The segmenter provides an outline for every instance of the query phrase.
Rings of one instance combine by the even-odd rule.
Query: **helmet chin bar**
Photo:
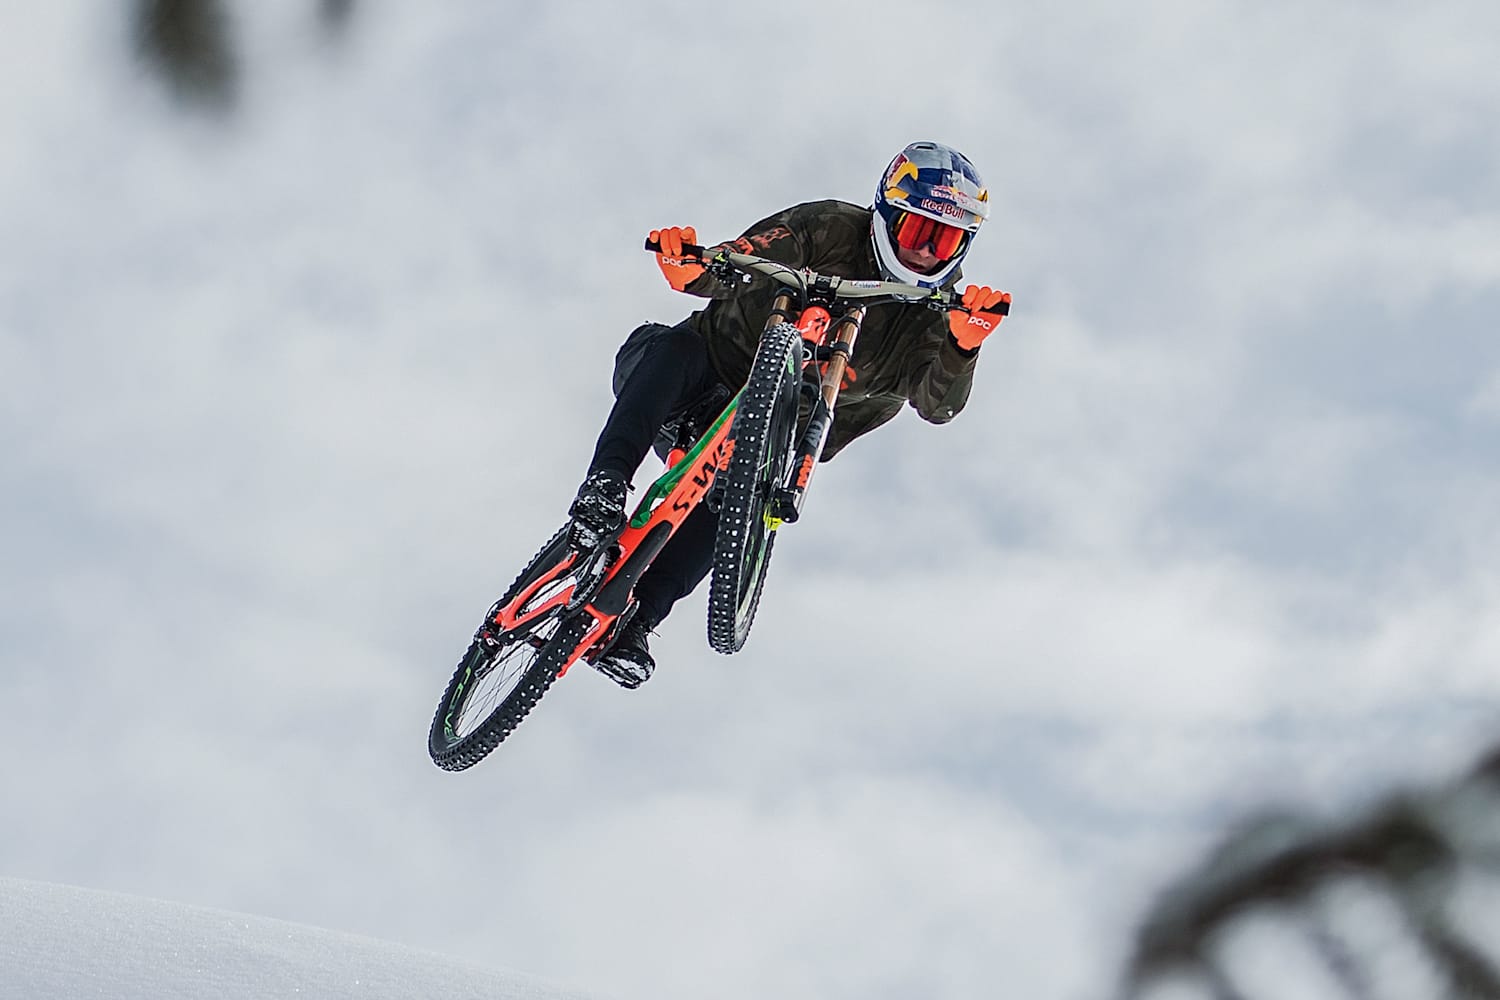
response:
[[[905,266],[899,259],[896,248],[889,237],[881,211],[877,207],[872,213],[871,233],[877,260],[890,279],[928,289],[939,288],[957,267],[964,256],[964,251],[958,254],[933,273],[925,274]]]

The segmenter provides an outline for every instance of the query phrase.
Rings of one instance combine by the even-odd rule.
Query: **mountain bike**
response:
[[[593,663],[606,653],[635,610],[633,586],[693,509],[707,500],[717,505],[718,516],[708,602],[708,637],[711,648],[727,655],[743,648],[757,611],[776,535],[783,525],[798,521],[834,416],[838,396],[867,308],[880,303],[923,303],[937,310],[962,309],[956,292],[892,282],[845,279],[718,247],[685,246],[684,251],[722,281],[769,279],[781,286],[766,321],[746,383],[702,432],[689,422],[679,429],[664,472],[651,485],[617,534],[587,552],[572,546],[567,525],[557,531],[486,614],[441,698],[429,732],[429,754],[438,767],[457,772],[478,763],[508,736],[557,680],[579,661]]]

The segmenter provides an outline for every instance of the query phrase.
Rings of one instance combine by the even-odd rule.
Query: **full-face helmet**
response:
[[[872,221],[872,238],[877,259],[888,278],[926,288],[940,287],[959,265],[989,211],[988,192],[971,162],[956,150],[937,142],[918,142],[907,146],[890,164],[877,186]],[[926,270],[918,269],[926,259],[931,261]]]

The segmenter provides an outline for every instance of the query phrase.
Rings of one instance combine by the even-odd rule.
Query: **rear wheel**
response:
[[[721,653],[735,653],[744,646],[756,613],[775,538],[775,529],[767,508],[772,493],[787,483],[795,440],[801,372],[802,335],[795,326],[783,323],[764,333],[732,427],[733,450],[728,466],[722,473],[721,498],[709,597],[708,628],[710,646]]]
[[[518,613],[543,606],[573,588],[567,600],[508,632],[496,623],[496,615],[526,589],[556,570],[572,553],[564,528],[543,547],[489,612],[461,660],[442,697],[429,732],[429,754],[436,765],[452,772],[469,768],[493,751],[514,729],[549,688],[581,642],[595,619],[577,611],[590,596],[605,567],[605,555],[582,556],[530,596]]]

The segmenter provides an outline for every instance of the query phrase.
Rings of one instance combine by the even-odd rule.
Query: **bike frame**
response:
[[[606,573],[597,593],[581,610],[595,620],[558,674],[563,677],[574,662],[588,655],[607,636],[611,625],[629,608],[634,585],[685,520],[707,496],[717,476],[726,469],[733,450],[732,426],[742,396],[737,392],[710,427],[689,450],[668,454],[669,468],[649,486],[637,508],[614,543],[619,553]],[[804,459],[799,446],[799,458],[807,471],[798,473],[798,505],[826,437],[833,407],[864,308],[855,308],[852,331],[829,364],[809,434],[803,437],[803,446],[813,449]],[[827,307],[808,304],[797,313],[794,323],[806,343],[823,348],[830,333],[844,327],[848,314],[835,324]],[[779,295],[767,321],[767,329],[788,316],[795,306],[790,292]],[[818,352],[804,350],[803,368],[814,362]],[[772,528],[797,517],[783,517],[778,509]],[[820,412],[827,414],[819,425],[817,418]]]
[[[575,662],[603,649],[611,627],[630,607],[635,584],[689,515],[706,498],[717,476],[726,468],[733,451],[732,427],[742,394],[737,393],[689,450],[675,449],[668,457],[669,467],[647,488],[640,503],[610,547],[614,554],[592,597],[579,610],[594,619],[557,675],[564,676]],[[795,312],[794,324],[812,350],[804,350],[803,369],[826,354],[829,358],[809,423],[798,444],[791,487],[773,498],[772,529],[795,520],[831,424],[833,409],[865,309],[855,305],[835,321],[828,308],[812,303]],[[564,588],[535,605],[529,606],[539,593],[577,566],[580,554],[574,551],[493,614],[491,623],[504,633],[575,602],[577,586]],[[790,292],[778,295],[766,328],[791,318],[796,305]],[[829,337],[840,332],[846,339],[829,344]]]
[[[579,611],[593,619],[558,672],[560,678],[581,658],[597,658],[614,636],[610,629],[631,609],[634,585],[691,512],[706,498],[717,476],[726,469],[733,451],[732,426],[742,395],[738,392],[691,448],[669,453],[667,470],[653,482],[616,539],[601,551],[607,563],[597,581],[564,587],[534,607],[527,606],[547,586],[567,576],[581,558],[599,558],[573,551],[493,614],[490,623],[506,633],[542,616],[585,600]],[[770,276],[785,286],[774,300],[764,329],[790,322],[800,332],[804,345],[802,367],[825,362],[808,420],[794,449],[791,480],[768,499],[767,516],[771,530],[798,519],[812,475],[826,443],[838,396],[870,300],[924,302],[938,309],[962,308],[951,291],[928,290],[887,282],[846,280],[793,269],[775,262],[718,248],[684,247],[708,266]]]

